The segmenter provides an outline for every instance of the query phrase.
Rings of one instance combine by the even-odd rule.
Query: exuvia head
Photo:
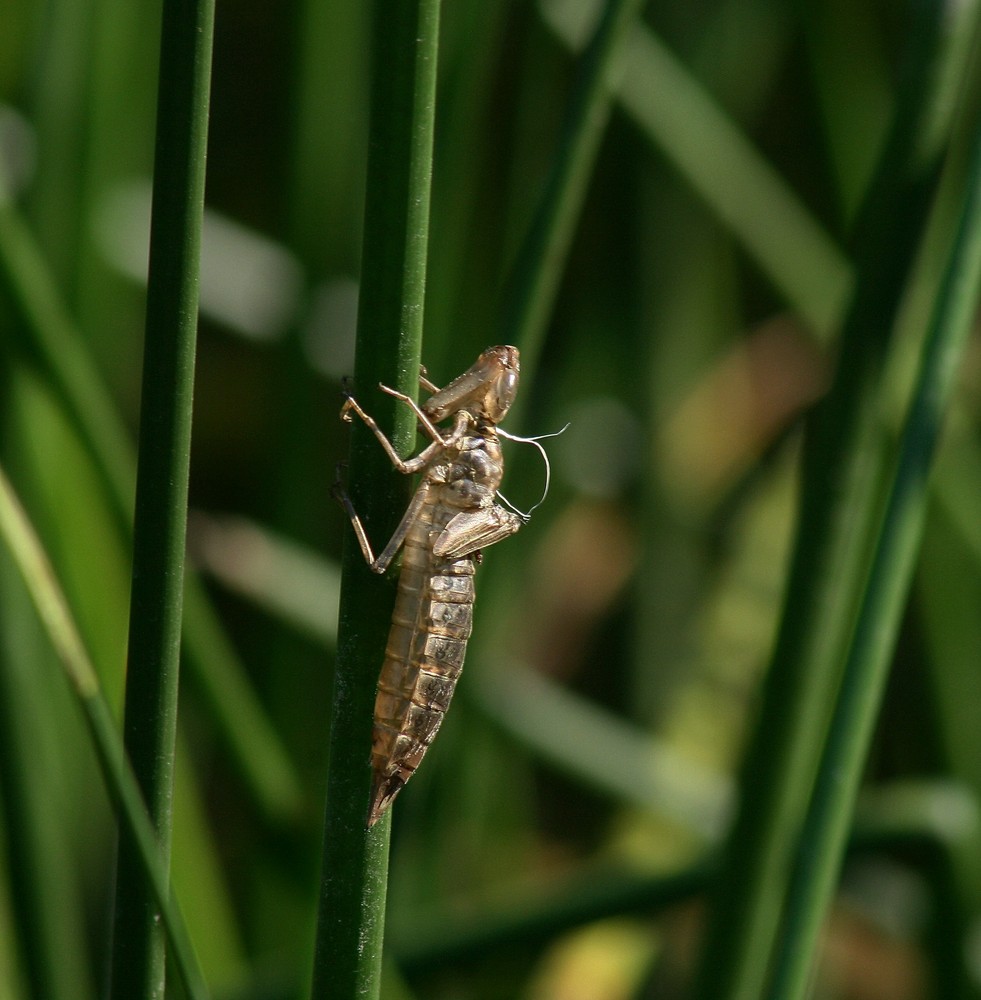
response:
[[[451,414],[466,409],[478,419],[485,419],[495,424],[504,418],[515,398],[519,377],[519,353],[517,348],[504,345],[489,348],[482,353],[473,366],[434,395],[423,405],[423,409],[434,421],[439,422]]]

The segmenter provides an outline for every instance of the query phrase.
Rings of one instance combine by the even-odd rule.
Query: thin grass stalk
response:
[[[57,0],[47,10],[43,34],[39,33],[35,57],[37,61],[26,96],[30,103],[30,117],[37,130],[38,169],[31,185],[29,211],[33,227],[46,248],[61,287],[77,291],[77,263],[83,254],[85,220],[89,217],[83,207],[84,176],[78,165],[83,162],[86,143],[86,127],[92,106],[90,85],[93,37],[99,9],[79,0]]]
[[[16,311],[20,323],[13,328],[22,340],[17,346],[41,370],[89,452],[105,487],[120,532],[128,539],[132,531],[133,515],[132,503],[136,460],[133,445],[119,414],[111,404],[111,396],[84,345],[84,340],[66,309],[40,248],[4,189],[0,175],[0,282]],[[260,705],[197,577],[189,572],[186,580],[184,641],[193,674],[230,749],[233,761],[265,815],[279,823],[300,812],[300,785],[282,745]]]
[[[38,655],[43,639],[31,620],[29,598],[18,580],[14,564],[0,553],[0,696],[0,759],[3,779],[0,783],[0,812],[3,816],[4,852],[9,907],[13,918],[12,937],[20,957],[25,980],[31,984],[31,997],[59,1000],[90,1000],[94,995],[77,867],[70,855],[63,803],[51,791],[52,780],[57,775],[50,749],[59,745],[61,713],[52,710],[47,681],[36,668],[46,665],[47,658]]]
[[[929,117],[937,71],[938,27],[933,10],[924,12],[924,23],[910,27],[915,49],[893,132],[868,198],[856,238],[857,287],[845,323],[835,385],[807,422],[798,531],[781,621],[765,684],[760,720],[743,767],[741,806],[730,839],[703,951],[698,994],[703,1000],[756,1000],[761,994],[776,945],[786,888],[835,693],[869,564],[879,493],[876,486],[885,460],[878,443],[882,376],[912,259],[919,244],[937,171],[936,158],[920,148],[920,126]]]
[[[559,140],[546,181],[528,228],[512,264],[502,292],[502,341],[520,347],[523,391],[519,392],[509,411],[509,426],[519,430],[530,394],[526,391],[535,375],[543,350],[549,321],[611,111],[627,35],[637,21],[641,6],[640,0],[607,0],[592,36],[580,60],[577,74],[563,119]],[[501,572],[487,568],[484,585],[490,595],[487,603],[502,606]],[[505,622],[509,616],[501,614],[498,621]]]
[[[714,215],[727,225],[794,310],[811,326],[817,336],[826,341],[837,326],[851,286],[850,264],[798,196],[685,66],[653,32],[640,25],[631,38],[626,70],[615,95],[620,106],[640,130],[674,166]],[[549,28],[568,46],[573,48],[577,32],[573,17],[558,16],[566,7],[542,4],[542,15]]]
[[[890,478],[882,525],[816,783],[802,833],[788,892],[788,907],[773,977],[766,995],[771,1000],[801,1000],[807,991],[819,933],[833,896],[857,796],[915,564],[927,505],[930,469],[943,419],[981,296],[981,132],[973,122],[974,148],[962,213],[924,347],[914,393]]]
[[[393,428],[392,441],[401,454],[409,454],[415,442],[415,417],[375,390],[380,380],[415,397],[418,385],[428,233],[439,22],[439,0],[410,0],[398,5],[376,4],[374,13],[371,115],[359,316],[354,390],[384,428]],[[320,900],[311,993],[314,1000],[379,996],[388,856],[389,816],[367,829],[370,789],[370,750],[374,695],[394,601],[394,582],[380,580],[369,571],[352,534],[346,535],[330,732]],[[353,425],[349,492],[371,538],[386,540],[394,530],[409,498],[409,483],[397,473],[366,428]]]
[[[555,157],[533,219],[511,267],[504,294],[503,341],[520,347],[525,377],[533,374],[542,350],[546,329],[610,113],[612,97],[618,82],[614,72],[622,62],[622,40],[642,9],[640,0],[608,0],[590,43],[582,57],[570,101],[565,114]],[[512,425],[518,428],[524,404],[520,395],[511,410]]]
[[[199,285],[200,234],[203,210],[214,0],[166,0],[163,6],[155,163],[134,529],[133,567],[124,730],[125,745],[154,822],[165,866],[169,864],[190,441]],[[163,996],[165,977],[164,941],[152,892],[145,883],[138,844],[124,835],[118,848],[114,935],[111,964],[111,996],[129,999]]]
[[[9,298],[18,322],[12,326],[8,350],[17,349],[43,371],[94,458],[100,475],[114,504],[114,512],[128,533],[131,527],[135,460],[132,445],[121,419],[113,410],[108,393],[84,344],[84,339],[71,318],[47,260],[8,192],[6,182],[0,167],[0,286]]]
[[[290,181],[288,192],[288,244],[299,255],[310,278],[356,267],[361,223],[359,208],[363,166],[355,152],[363,148],[369,97],[360,84],[367,80],[369,59],[370,5],[323,4],[317,0],[305,0],[295,6],[291,28],[292,57]],[[331,218],[330,239],[325,241],[322,218]]]
[[[127,761],[119,734],[107,702],[100,688],[97,674],[84,647],[48,559],[4,472],[0,468],[0,534],[12,555],[43,625],[82,708],[107,788],[129,837],[136,846],[136,856],[159,909],[163,926],[171,945],[173,960],[182,984],[190,1000],[204,1000],[207,991],[177,903],[171,892],[166,860],[149,817],[135,776]]]

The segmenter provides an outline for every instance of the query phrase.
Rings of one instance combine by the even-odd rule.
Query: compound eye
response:
[[[497,404],[502,415],[507,412],[514,400],[516,394],[518,381],[518,373],[507,369],[497,381],[496,387],[496,394]]]

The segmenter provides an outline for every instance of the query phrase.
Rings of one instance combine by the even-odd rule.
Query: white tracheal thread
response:
[[[497,433],[506,439],[514,442],[531,444],[537,448],[542,456],[546,472],[543,492],[539,500],[526,512],[520,510],[498,490],[495,495],[501,500],[504,505],[524,521],[528,522],[533,511],[542,505],[546,499],[549,491],[551,474],[550,463],[546,450],[540,443],[542,440],[557,437],[566,431],[571,424],[567,423],[564,427],[555,432],[529,437],[525,437],[511,434],[497,427]]]

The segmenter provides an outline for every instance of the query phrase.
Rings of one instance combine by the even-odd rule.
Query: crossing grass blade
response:
[[[830,726],[788,889],[788,910],[767,995],[772,1000],[802,1000],[809,984],[820,928],[829,908],[896,641],[914,569],[928,503],[932,459],[981,296],[981,133],[973,113],[960,131],[961,136],[972,138],[974,146],[954,245],[941,283],[923,350],[913,395],[895,458],[886,476],[885,505],[878,528],[875,549]],[[955,167],[961,157],[953,155]]]
[[[107,788],[117,807],[122,823],[133,843],[140,878],[146,880],[161,915],[164,930],[170,943],[176,970],[190,999],[203,1000],[208,994],[178,906],[170,890],[167,860],[150,819],[137,781],[128,763],[116,725],[100,687],[97,674],[83,645],[51,566],[4,472],[0,468],[0,534],[13,557],[84,714]]]
[[[43,252],[6,190],[0,172],[0,286],[6,292],[19,320],[4,348],[30,360],[40,370],[88,450],[105,487],[106,497],[120,534],[128,540],[132,532],[136,453],[131,439],[78,326],[70,314]],[[184,605],[185,624],[183,636],[191,670],[227,742],[236,765],[261,811],[277,824],[287,822],[301,811],[302,794],[297,776],[278,737],[245,677],[245,671],[192,569],[187,575]]]
[[[880,484],[886,460],[882,447],[882,415],[900,308],[925,231],[927,212],[939,177],[939,144],[924,149],[922,135],[937,135],[934,100],[942,82],[942,35],[934,14],[928,11],[911,41],[911,65],[896,121],[856,230],[856,290],[845,321],[835,383],[810,418],[805,438],[798,532],[778,637],[771,659],[757,731],[743,768],[741,809],[728,848],[727,864],[715,895],[716,907],[703,955],[701,998],[746,998],[761,995],[773,959],[792,866],[800,848],[795,837],[803,821],[837,687],[872,558],[881,499]]]
[[[618,68],[623,68],[625,43],[641,9],[640,0],[608,0],[589,44],[579,61],[577,77],[564,118],[561,136],[546,183],[504,289],[503,342],[520,347],[525,374],[531,377],[537,367],[548,322],[612,106]],[[516,426],[523,406],[518,399],[512,421]]]

